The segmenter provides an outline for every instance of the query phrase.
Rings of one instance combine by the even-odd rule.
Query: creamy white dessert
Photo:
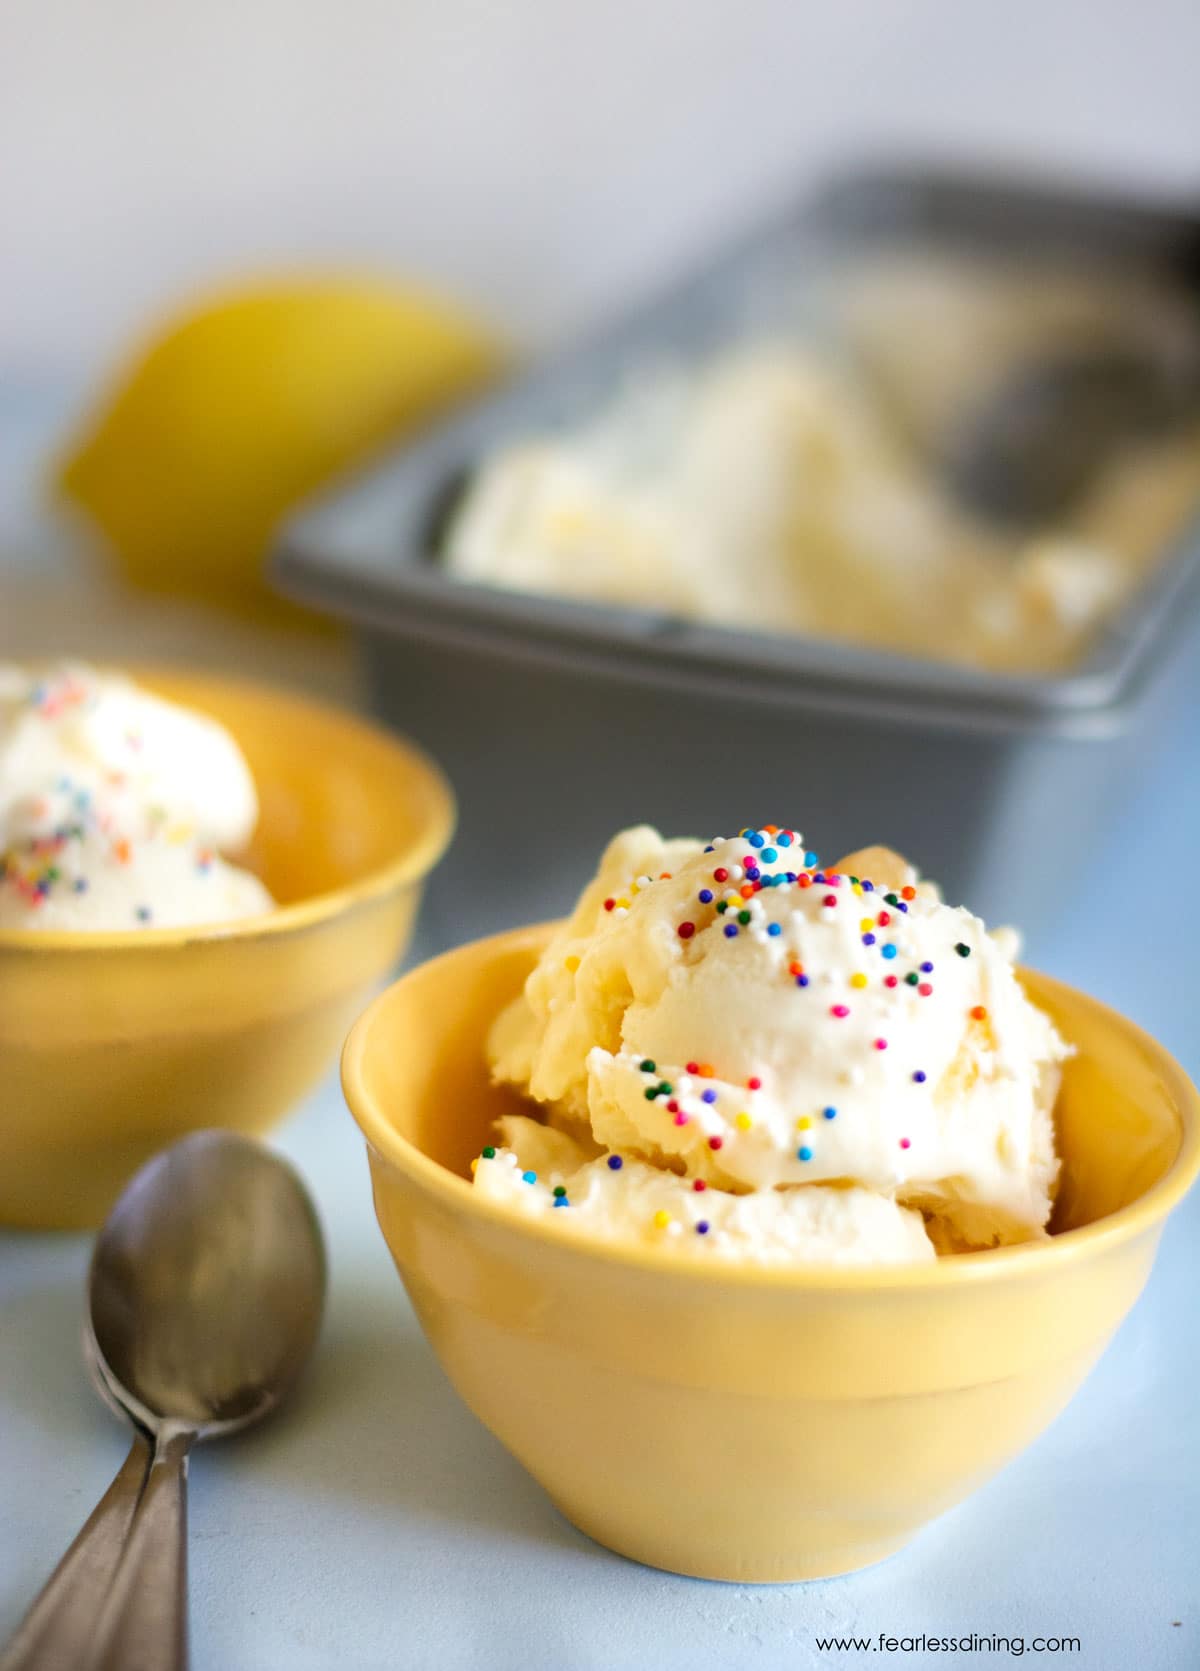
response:
[[[992,935],[968,909],[949,906],[896,855],[873,848],[825,871],[797,833],[770,826],[711,843],[666,840],[644,826],[616,836],[569,920],[559,927],[517,1001],[498,1017],[487,1046],[494,1075],[541,1105],[545,1123],[509,1121],[475,1166],[475,1186],[518,1207],[620,1239],[672,1238],[689,1228],[719,1253],[776,1262],[885,1262],[1030,1240],[1045,1235],[1058,1170],[1052,1114],[1068,1046],[1022,990],[1012,968],[1013,935]]]
[[[1053,671],[1078,661],[1103,625],[1134,591],[1200,494],[1200,441],[1195,430],[1126,451],[1073,515],[1025,540],[967,511],[945,488],[906,426],[894,422],[897,404],[834,354],[791,342],[766,340],[721,351],[697,365],[646,369],[589,422],[558,434],[533,435],[500,448],[482,463],[446,531],[443,561],[455,577],[500,588],[626,605],[734,627],[798,633],[1003,671]]]
[[[222,922],[270,911],[274,900],[256,876],[222,857],[222,850],[240,850],[250,838],[258,818],[257,794],[249,768],[234,739],[214,720],[156,697],[119,674],[64,664],[35,670],[0,666],[0,928],[51,931],[132,929]]]

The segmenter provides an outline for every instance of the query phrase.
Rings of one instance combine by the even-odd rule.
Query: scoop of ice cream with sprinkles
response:
[[[221,849],[239,849],[250,837],[257,819],[257,797],[250,770],[234,739],[214,720],[158,698],[121,675],[70,664],[29,670],[0,664],[0,930],[105,931],[217,923],[271,910],[272,897],[255,875],[223,858]]]
[[[557,1222],[604,1235],[700,1245],[711,1255],[789,1262],[889,1262],[1034,1239],[1045,1235],[1058,1170],[1052,1115],[1068,1046],[1024,992],[1012,968],[1012,934],[992,935],[971,911],[946,904],[897,854],[875,847],[826,867],[793,829],[769,825],[709,841],[671,840],[644,826],[617,835],[569,919],[557,930],[520,996],[496,1021],[487,1046],[494,1075],[540,1105],[475,1162],[475,1186],[525,1212],[552,1212]]]

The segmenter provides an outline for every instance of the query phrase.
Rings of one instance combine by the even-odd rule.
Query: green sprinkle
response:
[[[917,973],[914,972],[909,974],[905,977],[907,984],[915,986],[919,981],[919,977]]]
[[[496,1154],[496,1150],[494,1146],[484,1146],[482,1153],[482,1158],[489,1159],[495,1158]]]
[[[749,924],[751,920],[751,913],[747,910],[743,910],[738,913],[738,922],[744,925]]]
[[[640,1062],[640,1072],[651,1074],[656,1072],[656,1064],[653,1060],[645,1059]]]
[[[955,945],[955,950],[959,956],[965,958],[971,955],[971,947],[965,943],[961,942]]]
[[[566,1186],[560,1185],[554,1188],[553,1193],[555,1198],[560,1199],[564,1198],[567,1193]]]
[[[892,906],[897,906],[899,903],[899,897],[894,893],[890,892],[885,895],[885,902]]]

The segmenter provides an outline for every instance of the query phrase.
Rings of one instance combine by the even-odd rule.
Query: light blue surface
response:
[[[1011,1659],[1004,1650],[974,1654],[880,1652],[879,1635],[1080,1636],[1083,1652],[1042,1658],[1099,1671],[1200,1667],[1200,1329],[1200,1197],[1170,1222],[1148,1290],[1095,1373],[1061,1420],[1006,1472],[883,1567],[838,1581],[774,1589],[702,1584],[637,1567],[593,1545],[563,1521],[538,1488],[458,1403],[423,1340],[373,1222],[364,1153],[332,1077],[279,1137],[314,1189],[329,1239],[333,1275],[327,1323],[315,1371],[287,1411],[258,1432],[196,1455],[191,1484],[191,1603],[195,1671],[630,1671],[881,1665],[994,1667]],[[124,1453],[124,1434],[85,1383],[78,1350],[86,1237],[0,1234],[0,1642],[5,1638],[115,1472]],[[1028,960],[1126,1010],[1198,1073],[1196,947],[1200,926],[1191,882],[1200,834],[1200,737],[1180,734],[1167,747],[1150,738],[1138,785],[1113,784],[1114,817],[1056,920],[1029,934]],[[1200,646],[1192,644],[1176,674],[1179,703],[1200,713]],[[870,1636],[875,1651],[819,1652],[818,1637]],[[1029,832],[1032,864],[1053,832]]]

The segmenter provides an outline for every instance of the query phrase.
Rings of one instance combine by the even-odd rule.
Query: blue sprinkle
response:
[[[523,1180],[528,1184],[532,1184],[536,1182],[536,1171],[529,1170],[522,1174]]]
[[[709,1232],[710,1226],[708,1221],[704,1220],[700,1220],[696,1225],[696,1233],[700,1235],[705,1235]]]
[[[815,872],[812,879],[815,884],[824,884],[826,881],[826,877],[824,872]]]
[[[738,936],[738,927],[733,924],[727,924],[724,929],[724,934],[726,938],[732,938]]]
[[[861,884],[864,893],[870,893],[874,891],[874,885],[872,881],[868,880],[863,880]]]
[[[864,946],[870,946],[876,944],[876,936],[871,931],[862,935],[862,942]]]
[[[761,850],[765,845],[765,838],[758,832],[756,831],[749,834],[747,838],[751,846]]]
[[[809,984],[809,976],[802,974],[796,978],[796,985],[801,988],[806,988]]]
[[[778,856],[777,851],[773,848],[767,847],[762,850],[761,857],[762,862],[773,863],[777,860]]]
[[[700,903],[707,904],[712,901],[714,896],[712,890],[705,888],[700,891],[698,897]]]
[[[614,1171],[619,1171],[622,1167],[623,1163],[622,1159],[619,1155],[613,1154],[608,1157],[607,1163],[609,1168]]]
[[[83,877],[79,877],[74,881],[73,890],[76,893],[82,893],[87,891],[89,884],[87,879]]]
[[[922,1070],[916,1070],[912,1075],[913,1081],[919,1084],[926,1082],[926,1073]]]
[[[881,955],[886,959],[895,959],[898,954],[898,950],[895,944],[886,944],[881,949]]]
[[[556,1208],[569,1206],[569,1200],[565,1197],[559,1197],[554,1199],[552,1205]]]
[[[794,884],[797,880],[797,873],[790,871],[786,873],[786,881],[790,884]]]
[[[921,971],[925,973],[931,973],[934,969],[934,964],[930,961],[925,961],[920,966]]]
[[[774,937],[780,936],[782,932],[782,926],[778,923],[772,923],[768,925],[767,932],[769,936]]]
[[[800,1147],[797,1151],[797,1158],[804,1162],[809,1162],[812,1158],[812,1149],[806,1145]]]
[[[746,879],[752,881],[758,880],[760,875],[759,870],[747,862],[744,873]]]
[[[815,852],[807,851],[804,857],[805,867],[811,867],[817,865],[819,861],[818,856]]]
[[[792,843],[792,837],[788,832],[783,832],[776,837],[778,846],[789,847]]]
[[[898,909],[903,913],[907,914],[908,910],[908,905],[902,901],[898,903]]]
[[[826,1106],[823,1111],[823,1115],[826,1120],[832,1120],[837,1116],[837,1108],[832,1106]]]
[[[707,1104],[714,1104],[717,1100],[717,1092],[710,1088],[703,1091],[701,1100]]]

